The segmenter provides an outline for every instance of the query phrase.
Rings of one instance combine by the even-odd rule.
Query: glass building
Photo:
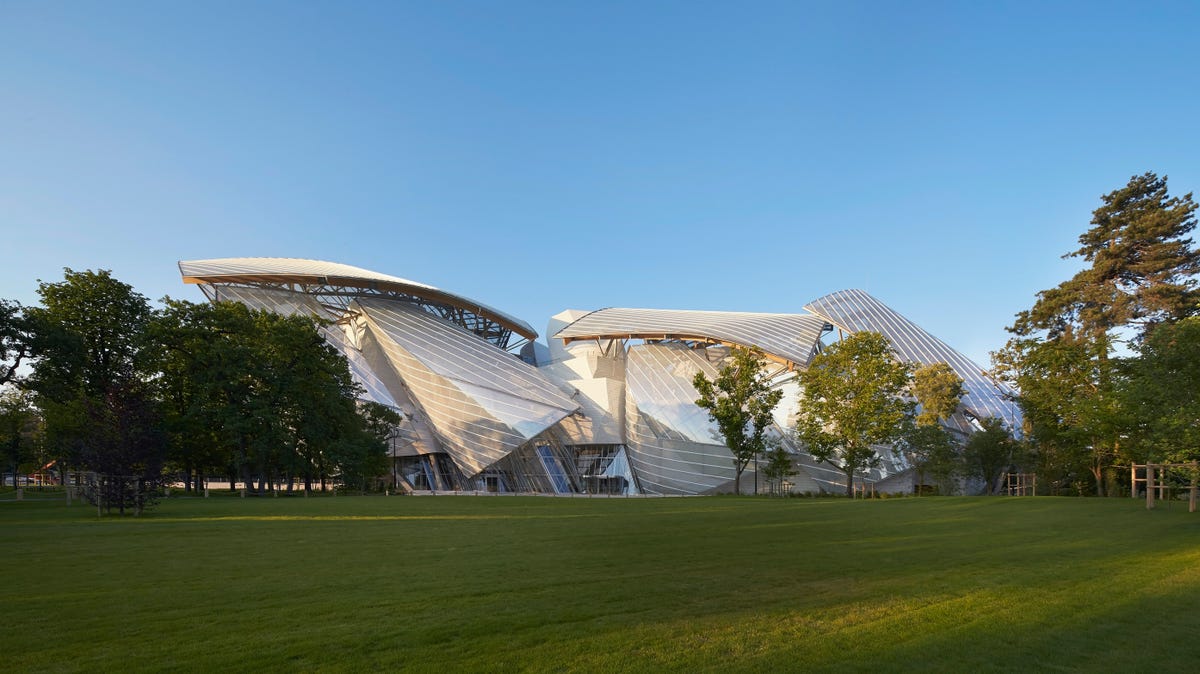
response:
[[[767,357],[770,378],[784,393],[769,434],[792,455],[796,472],[783,487],[798,492],[843,491],[845,475],[831,465],[815,461],[792,438],[791,427],[800,393],[794,376],[831,340],[857,331],[877,331],[889,338],[898,359],[919,364],[947,362],[963,380],[967,396],[947,426],[956,433],[969,434],[983,417],[998,417],[1015,429],[1021,419],[1007,389],[984,376],[982,368],[863,291],[847,289],[813,301],[799,314],[656,310],[612,308],[589,312],[566,311],[551,318],[546,346],[528,323],[480,302],[424,284],[337,263],[287,258],[229,258],[179,262],[183,282],[197,284],[210,301],[237,301],[255,309],[322,317],[324,337],[345,356],[365,398],[390,406],[404,417],[389,442],[398,487],[411,490],[615,494],[703,494],[733,491],[733,458],[704,409],[698,408],[692,380],[698,371],[714,378],[733,347],[758,346]],[[879,447],[880,465],[857,478],[883,492],[914,489],[914,472],[904,457]],[[742,476],[742,491],[768,490],[751,465]]]

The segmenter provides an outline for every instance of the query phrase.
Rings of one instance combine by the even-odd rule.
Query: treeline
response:
[[[1063,257],[1082,260],[1082,269],[1056,287],[1039,292],[1032,307],[1019,313],[1008,330],[1014,335],[1002,349],[992,354],[992,377],[1011,385],[1024,418],[1017,438],[1008,433],[999,419],[982,420],[982,429],[948,446],[942,433],[927,427],[903,439],[919,465],[944,486],[964,477],[982,479],[991,493],[999,490],[1006,472],[1036,473],[1039,494],[1116,496],[1129,493],[1131,465],[1153,463],[1189,464],[1200,460],[1200,292],[1197,288],[1200,255],[1191,236],[1196,226],[1196,204],[1191,193],[1175,198],[1168,193],[1167,178],[1148,173],[1132,177],[1125,186],[1103,196],[1088,228],[1079,237],[1079,247]],[[1200,477],[1194,468],[1175,472],[1185,483]]]
[[[1063,257],[1082,259],[1084,268],[1056,287],[1040,292],[1032,308],[1018,314],[1010,330],[1015,336],[993,356],[994,374],[1017,388],[1026,423],[1021,464],[1035,471],[1051,492],[1104,495],[1118,493],[1129,484],[1129,465],[1149,463],[1185,463],[1200,460],[1200,293],[1197,289],[1200,256],[1190,236],[1196,225],[1196,204],[1191,193],[1178,197],[1169,196],[1166,178],[1148,173],[1131,178],[1127,185],[1102,197],[1102,205],[1094,211],[1091,226],[1079,238],[1080,247]]]
[[[976,419],[971,433],[947,430],[964,401],[963,381],[943,362],[918,368],[897,361],[890,343],[880,333],[858,332],[822,350],[798,376],[801,394],[794,437],[810,454],[844,472],[847,495],[853,493],[855,477],[882,464],[877,448],[888,445],[914,465],[917,483],[935,483],[942,493],[983,488],[988,494],[1002,491],[1006,472],[1036,473],[1039,493],[1089,495],[1127,494],[1131,464],[1200,462],[1200,254],[1190,236],[1196,225],[1194,196],[1170,197],[1165,179],[1147,172],[1107,195],[1069,258],[1081,258],[1085,264],[1071,279],[1038,294],[1033,307],[1016,315],[1010,342],[993,356],[992,377],[1010,384],[1023,419]],[[697,402],[718,423],[740,471],[753,457],[766,454],[771,479],[783,479],[789,467],[780,450],[768,452],[760,421],[750,419],[755,409],[771,409],[778,399],[759,375],[765,365],[761,352],[745,351],[712,382],[698,374],[694,383],[702,397]],[[1200,470],[1184,466],[1177,473],[1189,481],[1200,478]]]
[[[66,271],[62,282],[39,284],[40,306],[24,307],[0,299],[0,439],[7,469],[17,474],[33,460],[42,466],[53,461],[57,471],[82,470],[134,480],[151,490],[168,476],[182,479],[187,490],[198,489],[206,478],[219,477],[261,494],[299,481],[306,490],[326,488],[331,479],[364,489],[368,479],[386,472],[386,440],[400,416],[385,406],[357,401],[360,392],[343,357],[324,340],[314,319],[252,310],[236,302],[197,303],[169,300],[155,310],[144,296],[106,271]]]

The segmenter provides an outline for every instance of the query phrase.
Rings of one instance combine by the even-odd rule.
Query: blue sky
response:
[[[62,267],[109,269],[149,297],[202,298],[179,282],[176,260],[233,256],[309,257],[343,262],[443,287],[521,316],[541,332],[552,313],[611,306],[793,312],[815,297],[847,287],[861,287],[979,362],[1003,344],[1012,315],[1077,268],[1058,257],[1074,248],[1101,196],[1147,170],[1169,175],[1173,194],[1199,189],[1200,3],[984,3],[208,2],[0,2],[0,297],[34,302],[37,279],[59,280]]]

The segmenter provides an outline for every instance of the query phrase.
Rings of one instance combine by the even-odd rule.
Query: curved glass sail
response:
[[[733,346],[758,347],[773,360],[780,361],[792,368],[805,366],[813,355],[817,341],[825,327],[825,320],[812,315],[733,312],[608,308],[587,314],[558,331],[554,336],[568,342],[580,339],[613,338],[670,339],[688,341],[709,341]]]

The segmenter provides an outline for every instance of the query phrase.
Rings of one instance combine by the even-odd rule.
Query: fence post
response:
[[[1195,513],[1196,508],[1198,483],[1197,485],[1197,469],[1200,462],[1194,461],[1192,463],[1192,473],[1189,492],[1189,513]]]
[[[1152,464],[1146,464],[1146,508],[1149,510],[1154,508],[1154,482],[1155,484],[1154,467]]]

